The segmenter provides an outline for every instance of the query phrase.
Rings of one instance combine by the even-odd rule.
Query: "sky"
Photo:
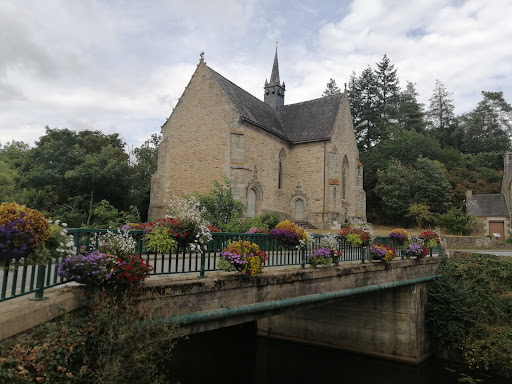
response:
[[[0,144],[20,139],[32,146],[45,132],[45,127],[77,130],[99,130],[106,134],[119,133],[129,147],[137,147],[154,133],[158,133],[189,82],[203,52],[208,66],[258,98],[262,99],[264,82],[270,75],[277,41],[281,81],[286,83],[285,105],[319,98],[331,77],[342,88],[354,71],[358,76],[368,65],[374,69],[385,53],[395,66],[403,89],[408,81],[415,83],[419,101],[428,106],[437,78],[451,92],[456,114],[472,111],[482,98],[481,91],[502,91],[507,101],[512,104],[512,0],[315,0],[137,0],[0,0]]]

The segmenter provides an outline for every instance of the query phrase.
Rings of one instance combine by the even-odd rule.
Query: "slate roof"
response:
[[[286,105],[278,109],[277,113],[267,104],[236,85],[212,69],[207,67],[214,78],[241,114],[242,119],[293,143],[309,142],[329,139],[343,98],[343,94],[339,95],[324,97],[300,103]]]
[[[278,115],[283,125],[288,138],[293,142],[305,142],[322,140],[329,138],[335,122],[341,103],[343,95],[330,96],[294,104],[286,105],[278,109]]]
[[[509,217],[508,208],[503,194],[476,194],[466,199],[466,208],[467,214],[474,216],[481,217],[499,216],[500,217]]]
[[[219,85],[224,91],[231,101],[239,111],[242,117],[258,126],[271,132],[283,138],[287,138],[281,123],[277,117],[275,111],[267,104],[260,100],[208,67],[211,73]]]

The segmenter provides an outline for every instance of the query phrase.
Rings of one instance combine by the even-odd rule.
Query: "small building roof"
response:
[[[501,194],[475,194],[470,197],[466,197],[466,210],[467,214],[478,217],[488,217],[492,216],[503,217],[509,217],[509,213],[507,205],[505,199],[504,195],[500,193]]]
[[[279,108],[277,112],[270,106],[241,88],[212,69],[207,67],[214,78],[241,114],[242,119],[293,143],[311,142],[329,139],[343,98],[343,94],[325,97],[295,104],[285,105]]]

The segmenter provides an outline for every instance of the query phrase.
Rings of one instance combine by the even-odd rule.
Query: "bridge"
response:
[[[249,276],[222,273],[210,274],[205,278],[175,278],[163,277],[150,279],[146,284],[151,293],[141,298],[141,305],[149,306],[153,310],[157,307],[162,319],[180,324],[178,333],[182,336],[239,324],[256,321],[258,334],[336,348],[414,363],[419,363],[429,356],[430,350],[424,322],[424,310],[427,284],[434,278],[441,257],[429,257],[424,259],[398,260],[385,264],[378,262],[362,264],[346,264],[335,267],[310,269],[290,268],[267,270],[261,275]]]
[[[179,324],[178,334],[183,336],[248,322],[256,322],[258,333],[262,335],[337,348],[409,362],[418,363],[428,357],[430,350],[424,324],[424,308],[428,283],[434,279],[441,257],[395,260],[388,263],[365,261],[358,252],[344,250],[344,260],[337,266],[313,268],[303,266],[304,255],[288,255],[275,252],[263,274],[252,276],[242,275],[215,270],[215,249],[200,260],[189,255],[168,255],[167,259],[150,256],[159,270],[145,282],[146,294],[138,298],[140,306],[147,306],[163,321],[171,321]],[[0,302],[0,340],[16,334],[61,314],[63,309],[72,310],[80,306],[79,290],[71,291],[58,287],[43,291],[51,299],[42,301],[29,301],[28,295]],[[55,279],[55,262],[45,275],[47,281]],[[10,277],[4,274],[4,284]],[[291,264],[283,265],[285,258]],[[25,270],[18,273],[25,277]],[[195,264],[198,269],[190,270]],[[17,285],[15,278],[13,288]]]

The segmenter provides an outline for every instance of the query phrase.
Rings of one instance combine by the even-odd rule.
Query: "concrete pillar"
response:
[[[425,308],[427,282],[414,285],[380,291],[374,293],[356,296],[286,314],[263,319],[257,321],[258,335],[280,338],[322,346],[330,347],[412,363],[419,363],[430,355],[430,347],[425,328]]]

